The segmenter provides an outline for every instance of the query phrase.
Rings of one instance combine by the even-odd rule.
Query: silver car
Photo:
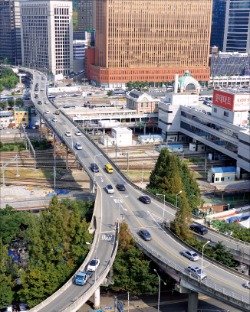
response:
[[[191,266],[188,266],[187,270],[190,274],[193,277],[199,280],[203,280],[207,278],[207,276],[198,266],[194,265],[189,265]]]
[[[181,255],[182,255],[192,261],[198,261],[199,259],[199,255],[195,252],[191,250],[183,250],[185,251],[181,251]]]

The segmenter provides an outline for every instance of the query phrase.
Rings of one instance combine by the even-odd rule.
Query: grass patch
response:
[[[16,178],[21,180],[24,179],[47,179],[52,180],[54,176],[54,172],[53,169],[36,169],[20,168],[19,166],[18,171],[20,177]],[[5,170],[5,177],[6,179],[11,178],[15,178],[16,176],[16,168],[8,168],[8,166]],[[56,171],[57,175],[58,175],[62,174],[62,170],[60,169],[59,169]],[[0,167],[0,172],[2,175],[2,170]]]
[[[25,150],[26,148],[24,144],[20,142],[21,143],[8,143],[2,144],[4,143],[0,142],[0,152],[13,151],[17,151],[15,152]]]
[[[123,172],[131,181],[135,181],[142,180],[142,171],[130,170],[128,171],[128,175],[126,170],[123,170]],[[150,178],[151,171],[144,171],[143,176],[143,181],[149,181],[149,176]]]

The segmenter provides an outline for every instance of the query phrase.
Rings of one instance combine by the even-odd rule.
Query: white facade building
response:
[[[103,135],[101,139],[101,143],[104,145],[108,147],[112,146],[117,147],[126,146],[130,146],[133,144],[132,137],[132,133],[133,133],[131,129],[123,127],[118,127],[116,128],[112,128],[111,131],[111,135]]]
[[[42,0],[21,0],[21,27],[22,49],[22,62],[24,66],[34,68],[46,72],[50,72],[55,76],[60,74],[64,76],[73,71],[73,31],[72,8],[72,1]]]

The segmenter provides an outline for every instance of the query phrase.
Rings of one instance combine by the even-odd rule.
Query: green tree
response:
[[[114,91],[113,90],[109,90],[107,93],[108,96],[113,96],[114,95]]]
[[[114,284],[111,288],[116,291],[131,291],[129,292],[136,295],[143,294],[152,294],[157,292],[157,287],[158,283],[157,276],[152,273],[150,266],[150,261],[146,259],[142,252],[136,248],[135,242],[131,235],[129,234],[127,224],[123,223],[120,225],[119,240],[119,246],[116,258],[114,264]]]
[[[8,106],[12,108],[14,107],[15,103],[16,102],[12,99],[8,99],[7,103],[8,101]]]
[[[16,106],[20,107],[19,108],[23,106],[24,102],[22,98],[17,98],[15,102]]]

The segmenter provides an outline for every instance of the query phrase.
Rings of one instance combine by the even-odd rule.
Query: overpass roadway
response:
[[[106,241],[101,239],[102,235],[109,233],[114,234],[115,229],[114,226],[116,220],[123,218],[127,223],[132,234],[138,241],[143,250],[153,257],[162,266],[178,281],[181,286],[185,286],[196,291],[200,291],[207,295],[228,303],[230,298],[230,304],[247,312],[250,308],[250,295],[248,290],[243,287],[245,280],[242,276],[233,273],[211,262],[204,260],[204,270],[208,277],[205,282],[201,282],[194,279],[189,276],[186,269],[190,262],[179,254],[185,247],[161,228],[160,223],[163,217],[163,212],[166,219],[170,220],[174,218],[175,210],[166,204],[164,212],[163,205],[153,198],[151,204],[146,205],[138,201],[138,197],[143,193],[125,180],[122,174],[117,170],[109,176],[104,169],[105,164],[109,161],[105,155],[83,134],[81,137],[77,137],[77,141],[82,144],[83,150],[73,150],[79,161],[96,183],[98,189],[101,194],[102,199],[100,203],[101,207],[101,212],[100,221],[101,225],[98,245],[95,252],[101,261],[100,271],[105,266],[105,262],[109,260],[112,253],[108,247]],[[72,284],[64,292],[43,309],[39,311],[64,311],[69,305],[74,300],[87,291],[87,287],[78,287]],[[56,133],[59,138],[61,138],[70,149],[76,138],[63,136],[66,131],[72,131],[75,126],[67,117],[61,114],[57,117],[58,121],[53,123],[49,119],[49,114],[44,115],[44,117]],[[126,183],[126,190],[123,194],[115,189],[115,193],[110,195],[105,192],[105,187],[108,183],[114,185],[121,182]],[[138,237],[138,231],[142,228],[147,228],[150,232],[152,236],[152,241],[145,243]],[[89,168],[91,162],[96,162],[100,168],[100,173],[94,175]],[[41,113],[40,105],[37,106]],[[200,260],[197,265],[201,266]],[[51,105],[47,105],[53,110]],[[99,270],[96,275],[99,276]]]

